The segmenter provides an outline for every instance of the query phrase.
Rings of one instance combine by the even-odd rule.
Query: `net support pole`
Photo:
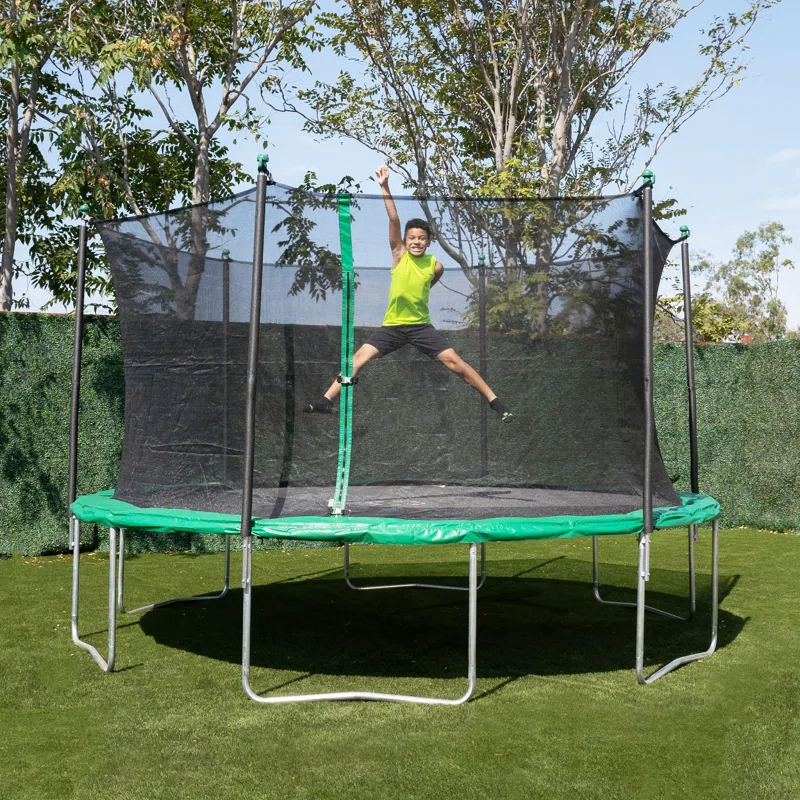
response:
[[[636,651],[635,655],[637,678],[643,683],[645,602],[645,585],[649,577],[649,560],[650,538],[653,528],[652,469],[654,413],[653,400],[653,332],[654,310],[652,189],[654,182],[654,174],[647,169],[643,174],[642,200],[643,210],[643,348],[644,427],[643,500],[643,527],[639,539],[637,598]]]
[[[259,154],[258,159],[258,171],[256,197],[253,264],[251,286],[251,304],[248,337],[248,348],[245,413],[243,484],[241,527],[242,543],[243,632],[242,655],[242,682],[246,691],[249,685],[251,641],[252,571],[252,510],[254,467],[256,404],[257,396],[258,358],[260,327],[265,225],[266,192],[270,177],[267,167],[268,159],[267,154]]]
[[[716,650],[718,637],[718,578],[719,522],[716,518],[712,524],[712,588],[711,641],[708,650],[674,659],[647,677],[644,673],[645,586],[649,576],[649,552],[650,536],[653,530],[652,505],[652,456],[654,445],[653,368],[653,322],[655,303],[653,267],[653,234],[652,199],[653,174],[648,170],[643,173],[644,186],[642,192],[644,236],[643,242],[644,268],[643,294],[644,304],[644,386],[645,410],[643,528],[639,541],[639,571],[637,589],[636,654],[636,673],[639,684],[650,684],[664,675],[683,665],[709,656]]]
[[[699,493],[699,479],[697,429],[696,396],[694,357],[693,348],[693,329],[690,266],[688,241],[689,231],[688,227],[684,226],[680,229],[683,236],[681,243],[681,252],[683,287],[684,319],[686,354],[687,381],[689,408],[690,463],[691,492]]]
[[[229,349],[228,339],[230,320],[230,253],[229,249],[224,249],[221,254],[222,258],[222,336],[223,362],[222,387],[223,396],[222,401],[223,416],[222,423],[223,453],[222,476],[223,484],[228,485],[228,462],[229,458],[228,447],[229,434],[228,401],[228,391],[229,375],[228,371]]]
[[[103,658],[95,647],[79,638],[80,536],[80,522],[71,512],[71,506],[77,496],[78,439],[82,349],[84,326],[84,310],[88,237],[88,206],[84,205],[79,208],[80,217],[76,276],[75,327],[70,414],[69,454],[67,500],[67,511],[69,530],[69,542],[73,555],[73,566],[71,608],[71,635],[74,643],[91,654],[96,663],[105,671],[113,671],[115,659],[116,611],[115,603],[116,573],[115,547],[116,531],[112,528],[109,533],[109,560],[108,651],[107,659]]]
[[[691,491],[696,494],[699,492],[699,467],[697,431],[696,397],[694,355],[693,347],[694,337],[692,311],[691,278],[688,238],[690,234],[688,226],[681,226],[681,254],[682,272],[687,383],[689,414],[690,462],[690,479]],[[697,538],[697,526],[689,526],[688,541],[690,584],[690,615],[694,615],[696,607],[695,558],[694,545]]]
[[[484,380],[490,380],[487,376],[488,368],[486,329],[486,271],[485,256],[481,253],[478,258],[479,286],[479,345],[480,373]],[[480,407],[480,471],[481,477],[487,477],[489,472],[488,461],[488,410],[486,402],[481,402]]]
[[[81,217],[79,227],[76,296],[75,301],[75,327],[73,357],[71,402],[70,409],[69,455],[67,502],[67,513],[70,514],[70,506],[75,501],[77,494],[78,432],[82,350],[82,344],[84,329],[84,311],[88,230],[88,206],[81,206],[80,211]],[[70,526],[70,538],[72,535],[72,526]]]

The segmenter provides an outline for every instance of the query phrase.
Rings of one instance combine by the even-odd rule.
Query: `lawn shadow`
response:
[[[467,593],[412,589],[360,592],[347,588],[340,574],[307,580],[256,585],[253,590],[252,666],[306,673],[395,677],[453,677],[464,675],[467,625]],[[592,594],[591,566],[584,561],[562,558],[543,563],[532,558],[488,563],[489,577],[478,595],[478,673],[482,678],[614,671],[634,666],[635,610],[597,603]],[[233,664],[241,661],[241,589],[218,601],[156,608],[141,617],[142,631],[160,644]],[[682,622],[647,614],[645,664],[652,667],[680,655],[707,650],[710,639],[710,575],[697,573],[698,614],[692,622]],[[353,566],[363,583],[391,578],[403,583],[415,578],[426,581],[465,585],[464,578],[453,577],[460,565],[433,562],[425,565]],[[687,609],[685,572],[652,569],[646,602],[679,614]],[[603,595],[616,600],[635,601],[635,568],[605,565]],[[719,615],[719,648],[723,648],[739,635],[747,620],[721,609]],[[738,576],[720,575],[720,600],[735,586]]]

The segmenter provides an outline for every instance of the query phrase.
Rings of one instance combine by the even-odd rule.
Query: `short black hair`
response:
[[[404,240],[409,230],[413,228],[422,229],[426,234],[430,242],[432,239],[432,234],[431,227],[428,222],[420,218],[413,218],[406,223],[404,233]]]

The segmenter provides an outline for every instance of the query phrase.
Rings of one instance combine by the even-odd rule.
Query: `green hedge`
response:
[[[800,529],[800,340],[795,339],[759,344],[702,345],[695,347],[700,490],[714,496],[723,506],[722,524],[729,527],[743,526],[782,531]],[[657,344],[655,362],[656,416],[660,444],[666,466],[678,489],[689,489],[689,452],[688,429],[684,421],[688,416],[685,382],[685,356],[683,345]]]
[[[74,321],[73,317],[26,314],[0,314],[0,555],[18,550],[25,554],[59,553],[67,550],[66,492],[68,464],[69,415]],[[82,414],[79,441],[81,460],[78,491],[82,493],[113,485],[121,450],[123,402],[123,378],[117,320],[108,318],[90,318],[87,324],[84,344]],[[91,548],[97,545],[97,531],[88,527],[82,531],[82,546]]]
[[[789,530],[800,528],[800,341],[793,340],[757,345],[697,345],[695,352],[699,426],[700,488],[722,502],[724,525]],[[0,555],[59,553],[67,549],[66,496],[73,320],[70,316],[0,314]],[[90,316],[86,323],[81,404],[79,494],[114,487],[123,431],[123,378],[117,320]],[[689,489],[689,454],[684,350],[681,345],[657,344],[655,362],[656,416],[661,447],[668,471],[679,489]],[[134,549],[217,550],[221,544],[215,536],[128,537]],[[104,547],[103,533],[92,526],[83,526],[83,547]]]

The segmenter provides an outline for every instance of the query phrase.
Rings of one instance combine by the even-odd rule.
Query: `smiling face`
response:
[[[419,257],[424,254],[430,242],[427,232],[424,229],[412,227],[406,231],[404,243],[406,248],[412,256]]]

